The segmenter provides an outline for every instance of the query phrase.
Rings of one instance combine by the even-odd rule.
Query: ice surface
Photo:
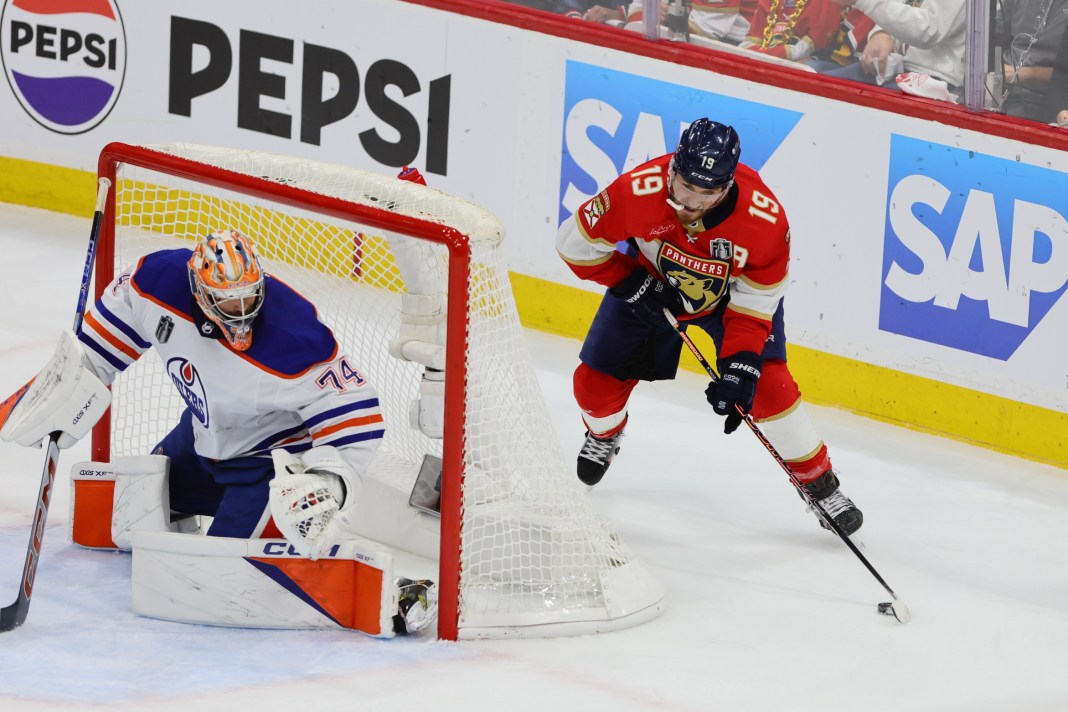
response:
[[[129,556],[78,549],[66,540],[69,465],[89,457],[86,441],[63,453],[30,615],[24,627],[0,636],[0,710],[17,710],[289,710],[613,710],[851,710],[1065,710],[1068,701],[1068,472],[824,408],[811,410],[842,474],[844,491],[866,512],[862,552],[910,606],[914,619],[906,626],[875,611],[888,594],[837,538],[821,530],[769,455],[745,429],[727,438],[703,398],[704,380],[687,372],[671,383],[643,384],[636,390],[623,449],[603,482],[590,494],[628,543],[669,586],[668,608],[659,619],[627,631],[565,639],[448,643],[416,638],[379,641],[348,632],[260,631],[190,626],[141,618],[130,612]],[[60,332],[72,321],[90,221],[0,204],[6,309],[0,315],[0,398],[6,397],[44,365]],[[0,443],[0,605],[15,597],[43,462],[43,452]],[[569,388],[579,342],[528,332],[535,363],[565,449],[577,453],[583,434]]]

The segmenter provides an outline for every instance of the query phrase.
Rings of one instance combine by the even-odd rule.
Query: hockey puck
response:
[[[898,597],[894,602],[883,602],[878,604],[878,611],[880,614],[894,617],[899,623],[906,624],[911,620],[911,613],[907,605]]]

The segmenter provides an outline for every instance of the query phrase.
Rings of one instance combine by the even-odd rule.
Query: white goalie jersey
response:
[[[187,268],[190,249],[176,249],[150,253],[131,271],[118,276],[86,314],[79,337],[98,376],[107,384],[151,347],[155,349],[192,416],[197,454],[217,460],[251,456],[269,457],[275,447],[298,453],[317,445],[334,445],[357,472],[364,472],[384,436],[384,424],[376,390],[341,351],[331,331],[317,317],[314,306],[286,284],[267,275],[263,309],[254,324],[252,345],[245,351],[234,350],[197,308],[190,290]]]

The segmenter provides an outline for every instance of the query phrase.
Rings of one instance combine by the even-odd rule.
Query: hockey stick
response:
[[[900,623],[906,623],[912,618],[909,609],[835,521],[829,515],[820,503],[811,496],[789,466],[760,429],[751,416],[735,404],[737,412],[757,438],[785,472],[793,485],[805,501],[817,514],[826,526],[839,536],[847,546],[882,586],[892,596],[892,601],[878,603],[878,612],[885,615],[893,615]],[[670,310],[663,308],[664,315],[714,383],[719,381],[719,375],[705,358],[691,338],[686,333]]]
[[[11,604],[0,609],[0,634],[21,626],[27,617],[40,555],[51,496],[53,490],[58,463],[60,431],[49,434],[46,446],[46,455],[35,513],[26,555],[21,582],[16,600]],[[102,223],[106,200],[111,183],[107,178],[99,178],[97,195],[86,260],[72,329],[76,334],[81,326],[92,271],[95,261],[96,249]]]

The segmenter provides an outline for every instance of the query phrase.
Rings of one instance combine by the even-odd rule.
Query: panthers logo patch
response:
[[[689,313],[700,313],[711,309],[725,294],[729,281],[732,266],[732,262],[729,251],[720,250],[718,257],[709,258],[699,257],[683,252],[672,245],[664,243],[657,257],[657,265],[661,273],[679,292]]]

